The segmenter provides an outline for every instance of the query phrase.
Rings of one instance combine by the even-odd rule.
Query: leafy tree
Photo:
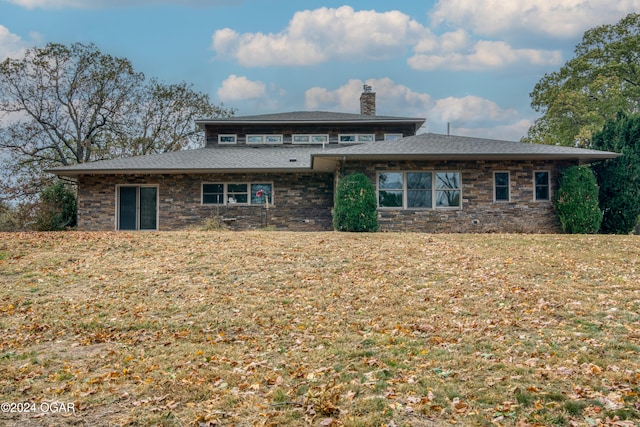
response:
[[[640,101],[640,14],[634,13],[628,15],[616,24],[599,26],[586,31],[581,42],[575,47],[575,56],[558,71],[545,75],[536,85],[531,94],[532,108],[543,114],[529,130],[528,135],[524,140],[530,142],[590,147],[592,134],[602,128],[606,120],[614,118],[617,112],[622,111],[631,113],[639,111]]]
[[[559,182],[559,187],[555,197],[555,203],[556,209],[561,226],[564,232],[575,234],[592,234],[598,232],[602,219],[602,213],[599,207],[598,200],[598,187],[596,179],[592,170],[587,166],[572,166],[564,171]]]
[[[76,225],[77,219],[77,200],[74,193],[64,182],[59,180],[55,183],[47,187],[41,192],[40,199],[36,215],[35,228],[40,231],[54,231],[63,230]]]
[[[211,104],[207,95],[194,92],[188,84],[164,85],[153,79],[146,83],[144,74],[135,71],[129,60],[102,53],[95,45],[78,43],[67,46],[54,43],[30,49],[19,59],[8,58],[0,63],[0,116],[6,124],[0,131],[0,151],[5,152],[3,169],[9,173],[0,189],[6,195],[35,195],[52,177],[43,176],[42,169],[131,155],[176,150],[196,144],[198,132],[193,117],[229,116],[235,112]]]
[[[335,229],[339,231],[356,232],[374,232],[378,229],[377,206],[375,191],[371,182],[367,176],[361,173],[353,173],[342,178],[339,183],[336,192],[336,198],[333,221]]]
[[[593,148],[603,150],[613,151],[621,153],[620,157],[596,163],[593,167],[600,189],[599,195],[600,207],[603,212],[603,219],[600,232],[614,234],[629,234],[637,225],[640,212],[640,114],[629,115],[620,113],[616,120],[608,120],[602,130],[593,135]]]

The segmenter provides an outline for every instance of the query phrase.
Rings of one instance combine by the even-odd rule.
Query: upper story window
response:
[[[339,134],[339,143],[356,143],[371,142],[375,141],[375,134]]]
[[[329,142],[329,135],[325,134],[293,134],[292,137],[292,142],[295,144],[324,144]]]
[[[233,134],[222,134],[218,135],[218,143],[221,144],[236,144],[237,142],[237,135]]]
[[[279,144],[283,143],[283,135],[276,135],[268,134],[266,135],[247,135],[246,140],[246,144]]]
[[[384,139],[386,141],[394,141],[403,138],[403,134],[399,133],[393,133],[389,134],[385,134]]]
[[[534,195],[536,201],[550,201],[550,175],[548,171],[534,171]]]

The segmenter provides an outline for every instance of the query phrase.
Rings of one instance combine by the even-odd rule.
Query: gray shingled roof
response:
[[[348,123],[352,122],[361,123],[416,123],[420,126],[427,120],[423,118],[417,118],[386,116],[377,115],[373,116],[358,114],[343,113],[319,111],[299,111],[295,112],[291,112],[245,116],[241,116],[226,118],[204,119],[196,120],[196,124],[202,127],[207,124],[234,123],[266,123],[270,124],[279,123]]]
[[[80,174],[153,173],[168,172],[172,173],[183,172],[231,171],[254,170],[276,171],[281,170],[285,171],[308,170],[311,166],[311,153],[322,151],[322,147],[306,146],[236,146],[226,147],[205,148],[118,159],[99,161],[49,169],[48,172],[64,176],[71,176]]]
[[[314,155],[314,157],[326,157],[371,158],[405,158],[464,159],[575,159],[587,161],[617,157],[618,153],[569,147],[477,138],[428,133],[404,138],[396,141],[384,141],[367,143],[349,146]]]
[[[293,172],[320,168],[318,160],[325,159],[333,161],[339,158],[396,160],[401,159],[476,160],[522,159],[567,159],[585,162],[616,157],[617,153],[568,147],[433,134],[422,134],[393,141],[379,141],[347,146],[332,144],[328,144],[324,150],[321,146],[292,146],[288,145],[272,146],[223,146],[93,162],[64,167],[53,168],[46,171],[64,176],[72,176],[82,174],[154,173],[204,172],[275,171]],[[323,167],[328,167],[325,161]]]

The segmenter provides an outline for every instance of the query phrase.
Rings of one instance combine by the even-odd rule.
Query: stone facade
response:
[[[332,229],[333,183],[333,174],[183,174],[131,175],[83,175],[79,176],[78,209],[78,229],[83,230],[116,230],[116,186],[121,185],[157,185],[159,190],[158,223],[158,230],[170,230],[190,228],[202,228],[210,221],[222,223],[225,227],[238,230],[270,227],[295,231],[319,231]],[[201,201],[201,186],[203,182],[239,183],[250,182],[273,183],[274,199],[268,210],[262,205],[229,205],[225,206],[203,205]]]
[[[375,185],[378,171],[449,171],[461,173],[462,189],[462,208],[456,208],[411,210],[393,209],[379,209],[379,222],[381,231],[413,231],[434,233],[445,232],[478,233],[504,232],[547,233],[561,232],[552,201],[560,171],[571,164],[545,161],[389,161],[387,162],[347,163],[341,171],[341,175],[356,172],[365,173]],[[494,202],[493,173],[506,171],[510,172],[510,189],[511,197],[509,202]],[[548,171],[550,175],[550,201],[534,201],[534,188],[533,175],[534,171]]]
[[[88,175],[80,175],[79,180],[78,208],[79,230],[116,230],[116,185],[157,185],[159,191],[158,230],[167,230],[203,227],[208,220],[220,221],[228,228],[238,230],[272,227],[276,229],[298,231],[321,231],[332,230],[332,212],[335,183],[333,178],[354,172],[362,172],[368,175],[375,186],[378,171],[456,171],[461,173],[462,189],[462,208],[412,210],[392,209],[379,209],[380,231],[453,232],[520,232],[553,233],[560,231],[552,201],[561,169],[572,164],[547,161],[420,161],[356,162],[350,161],[335,173],[225,174]],[[262,205],[246,206],[238,205],[218,206],[201,204],[201,186],[203,182],[273,182],[274,200],[268,211]],[[510,175],[510,188],[511,198],[509,202],[494,202],[493,174],[497,171],[508,171]],[[550,171],[551,196],[549,201],[534,201],[533,171]]]

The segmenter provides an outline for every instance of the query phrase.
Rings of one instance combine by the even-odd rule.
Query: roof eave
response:
[[[371,119],[356,119],[352,120],[344,119],[345,120],[308,119],[294,120],[296,119],[280,120],[236,120],[232,119],[220,120],[196,120],[195,123],[202,129],[207,125],[213,125],[232,124],[236,125],[241,124],[254,124],[258,125],[273,124],[351,124],[358,123],[371,124],[375,123],[380,124],[395,124],[399,123],[414,124],[418,130],[426,121],[426,119],[392,118],[377,119],[373,118]]]
[[[615,153],[608,153],[600,155],[592,154],[555,154],[533,153],[527,154],[483,153],[446,154],[414,154],[404,153],[356,154],[334,153],[320,153],[318,154],[312,154],[312,158],[344,158],[352,160],[399,160],[403,159],[418,160],[576,160],[588,163],[617,157],[621,154]]]
[[[297,173],[308,172],[311,168],[309,165],[304,167],[290,168],[234,168],[208,169],[204,168],[196,169],[107,169],[58,170],[52,169],[44,171],[59,176],[74,177],[82,175],[148,175],[175,174],[193,174],[216,173],[244,173],[248,172],[255,173]]]

